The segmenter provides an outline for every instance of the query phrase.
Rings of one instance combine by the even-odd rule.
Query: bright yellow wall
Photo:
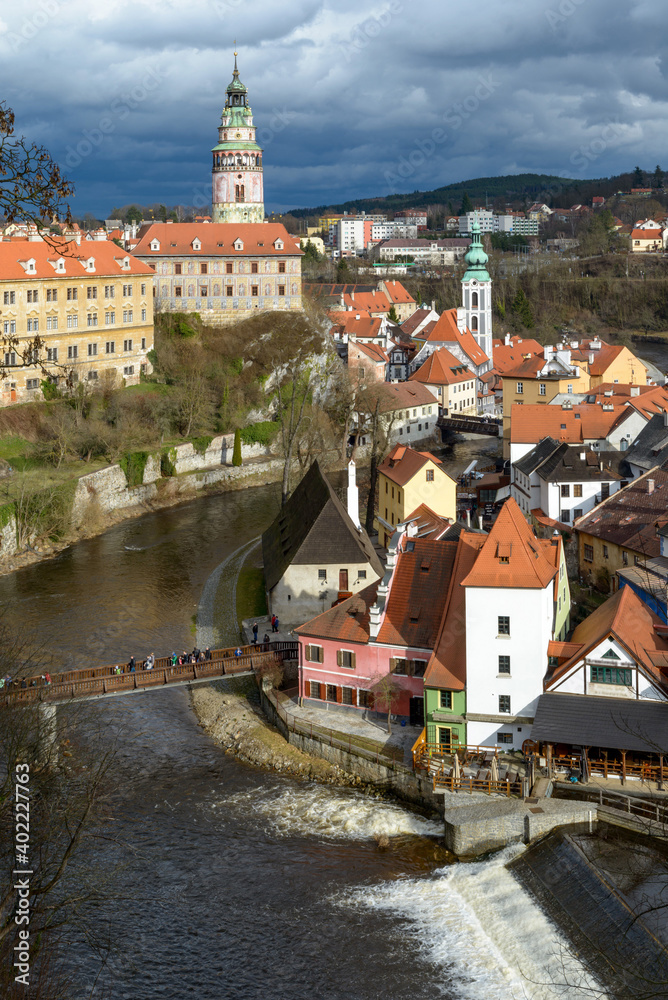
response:
[[[381,472],[379,478],[378,515],[393,526],[402,521],[423,503],[440,516],[456,520],[456,482],[434,462],[429,460],[404,487],[400,487]],[[383,543],[388,530],[376,519],[375,525],[379,535],[379,540]],[[433,481],[427,478],[428,471],[433,473]]]

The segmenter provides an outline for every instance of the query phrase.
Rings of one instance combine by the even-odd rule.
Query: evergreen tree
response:
[[[474,211],[474,207],[469,196],[465,190],[460,210],[460,216],[466,215],[468,213]]]
[[[337,266],[336,278],[338,283],[347,283],[350,279],[350,270],[347,262],[345,258],[341,258]]]
[[[522,288],[520,288],[517,293],[513,301],[511,308],[526,328],[534,328],[534,318],[531,306]]]
[[[239,428],[235,429],[233,452],[232,466],[242,466],[241,440]]]
[[[636,166],[634,170],[633,180],[634,186],[638,187],[642,187],[644,184],[644,176],[643,172],[639,166]]]
[[[657,165],[654,172],[655,186],[659,189],[663,187],[663,172],[660,166],[661,165]]]
[[[399,319],[397,315],[395,306],[396,305],[392,304],[387,317],[389,321],[399,325]]]

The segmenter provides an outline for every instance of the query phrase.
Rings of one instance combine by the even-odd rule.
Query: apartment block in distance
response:
[[[152,270],[111,242],[96,241],[83,245],[72,242],[53,243],[33,239],[22,241],[0,242],[0,323],[3,336],[0,405],[41,398],[40,382],[47,372],[54,383],[66,377],[94,382],[109,372],[115,382],[124,379],[128,385],[137,383],[141,372],[150,370],[147,354],[153,347],[154,336],[153,323]],[[34,365],[29,363],[28,349],[37,337],[41,343]]]

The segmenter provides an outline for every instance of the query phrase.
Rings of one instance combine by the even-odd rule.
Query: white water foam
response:
[[[215,804],[216,808],[251,810],[268,821],[273,833],[284,836],[303,835],[329,838],[358,840],[406,835],[438,837],[443,835],[443,823],[430,821],[390,803],[373,799],[348,789],[340,791],[314,784],[305,787],[279,788],[262,788],[249,792],[237,793]]]
[[[589,997],[606,998],[606,993],[571,951],[565,938],[504,865],[525,848],[515,845],[482,862],[454,865],[437,871],[430,878],[408,879],[361,888],[336,900],[342,905],[352,905],[390,913],[408,922],[408,931],[422,960],[447,970],[448,994],[467,1000],[582,1000]]]

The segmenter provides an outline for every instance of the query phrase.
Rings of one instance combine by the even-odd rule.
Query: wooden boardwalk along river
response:
[[[53,706],[100,699],[204,682],[225,676],[254,675],[257,670],[295,658],[297,654],[297,642],[280,641],[263,644],[212,650],[211,660],[171,666],[171,657],[156,658],[154,667],[148,671],[139,667],[131,673],[123,666],[124,672],[118,674],[114,665],[72,671],[53,675],[49,684],[45,683],[41,675],[25,678],[27,687],[20,687],[21,679],[14,680],[11,687],[3,689],[0,704],[7,706],[25,703],[43,703]],[[236,649],[241,649],[241,655],[236,655]]]

